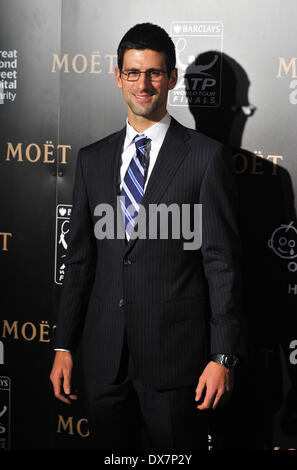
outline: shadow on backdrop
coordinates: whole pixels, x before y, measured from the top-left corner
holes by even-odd
[[[277,156],[263,155],[242,148],[242,138],[246,123],[256,113],[256,107],[249,103],[248,94],[250,83],[246,72],[233,58],[216,51],[208,51],[197,56],[194,62],[187,67],[184,83],[189,102],[189,108],[194,118],[197,130],[227,145],[231,150],[239,190],[239,226],[243,251],[243,271],[244,307],[247,320],[249,349],[247,358],[236,371],[236,380],[232,401],[211,414],[211,432],[215,449],[271,449],[281,441],[297,437],[297,382],[296,371],[290,361],[290,342],[296,338],[296,311],[297,229],[293,190],[289,173],[279,165]],[[203,83],[217,86],[216,92],[220,92],[220,102],[216,107],[214,98],[206,95],[211,86],[205,86],[203,91]],[[288,377],[289,387],[284,389],[284,377]],[[276,415],[279,411],[281,417],[277,424]],[[221,87],[218,91],[219,78],[221,74]]]

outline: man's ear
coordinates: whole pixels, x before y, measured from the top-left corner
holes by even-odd
[[[122,88],[122,82],[121,77],[120,70],[117,66],[115,69],[115,77],[116,83],[119,88]]]
[[[177,82],[178,78],[178,71],[176,67],[175,69],[173,69],[169,78],[168,89],[171,90],[174,88]]]

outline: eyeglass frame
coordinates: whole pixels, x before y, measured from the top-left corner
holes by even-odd
[[[149,69],[145,71],[133,70],[134,69],[126,71],[124,70],[120,70],[120,74],[127,78],[123,78],[124,80],[132,82],[135,82],[139,80],[140,76],[142,73],[146,74],[146,78],[151,81],[159,81],[162,79],[162,75],[160,76],[160,80],[159,79],[155,80],[150,77],[149,74],[152,72],[158,72],[162,74],[169,74],[168,73],[168,71],[161,70],[157,69]],[[138,76],[136,80],[132,80],[128,78],[128,75],[129,73],[133,73],[138,74]]]

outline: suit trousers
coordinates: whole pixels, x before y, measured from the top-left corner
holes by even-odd
[[[89,417],[94,448],[101,450],[137,450],[141,451],[154,450],[162,450],[166,451],[181,450],[186,451],[207,450],[208,426],[208,420],[207,411],[198,410],[195,400],[195,386],[166,390],[153,390],[147,387],[131,373],[131,359],[125,340],[121,358],[121,363],[116,380],[111,384],[92,384],[92,393],[89,397]]]

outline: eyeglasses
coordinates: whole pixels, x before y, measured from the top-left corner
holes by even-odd
[[[167,71],[151,69],[150,69],[146,71],[130,70],[132,71],[121,71],[121,75],[125,80],[134,82],[138,80],[141,74],[143,73],[145,74],[147,79],[153,82],[161,81],[163,77],[164,76],[162,75],[167,73]]]

